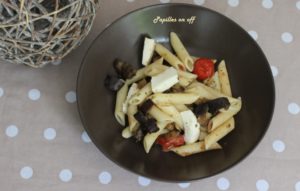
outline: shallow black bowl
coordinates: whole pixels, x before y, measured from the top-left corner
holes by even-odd
[[[82,121],[87,132],[96,146],[110,159],[119,165],[131,171],[150,178],[167,181],[185,181],[203,178],[219,173],[238,163],[250,153],[264,136],[272,117],[275,99],[274,82],[268,62],[262,51],[254,40],[238,25],[221,14],[202,7],[182,4],[165,4],[147,7],[133,12],[116,21],[100,34],[89,49],[84,59],[79,73],[77,86],[78,104]],[[103,81],[106,75],[113,72],[112,64],[114,59],[119,58],[140,67],[143,39],[143,35],[149,35],[162,43],[168,44],[170,31],[177,32],[192,55],[216,58],[226,60],[234,97],[241,96],[243,101],[242,111],[236,116],[236,129],[220,142],[224,149],[205,153],[183,158],[171,153],[164,153],[156,145],[149,154],[145,153],[141,144],[137,144],[134,140],[126,140],[121,137],[121,129],[113,115],[115,95],[105,89]],[[174,18],[189,18],[196,15],[196,19],[193,24],[174,22],[162,24],[152,22],[157,16],[165,18],[170,16]]]

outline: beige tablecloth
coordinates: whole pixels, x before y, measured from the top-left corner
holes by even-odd
[[[102,0],[102,5],[98,12],[92,31],[83,44],[64,59],[61,65],[50,65],[42,69],[33,69],[25,66],[9,64],[1,61],[0,70],[0,191],[50,191],[143,190],[216,190],[252,191],[283,190],[293,190],[300,191],[300,115],[299,111],[300,99],[299,83],[300,79],[300,1],[295,0],[187,0]],[[83,56],[93,39],[110,23],[119,17],[130,11],[147,5],[167,2],[183,2],[201,5],[217,11],[227,16],[237,22],[255,38],[264,51],[271,65],[276,85],[276,106],[274,115],[270,128],[262,141],[250,156],[233,168],[216,176],[202,180],[178,184],[174,183],[166,183],[148,179],[124,170],[107,159],[90,141],[83,128],[77,111],[75,90],[77,73]]]

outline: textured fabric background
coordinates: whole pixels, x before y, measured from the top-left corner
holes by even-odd
[[[0,191],[50,191],[143,190],[201,190],[264,191],[271,190],[275,191],[290,190],[300,191],[300,102],[300,91],[299,87],[300,75],[300,1],[295,0],[187,0],[102,0],[102,5],[98,12],[92,31],[83,44],[64,59],[61,65],[50,65],[42,69],[33,69],[25,66],[8,64],[0,60]],[[83,56],[93,39],[111,22],[132,10],[152,4],[164,3],[181,2],[201,5],[217,11],[234,20],[250,33],[257,41],[265,53],[271,65],[276,85],[276,106],[272,123],[264,139],[249,157],[233,168],[216,176],[199,181],[178,184],[160,182],[140,177],[121,168],[110,161],[91,143],[89,138],[84,131],[77,111],[75,90],[77,73]]]

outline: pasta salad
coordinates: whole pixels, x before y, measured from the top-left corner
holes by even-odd
[[[216,149],[222,149],[222,147],[218,142],[235,128],[234,116],[239,112],[242,106],[241,98],[233,98],[225,60],[218,61],[214,59],[193,57],[189,53],[176,33],[170,32],[170,42],[173,49],[174,53],[153,39],[146,37],[144,41],[143,53],[141,62],[143,67],[136,69],[131,65],[119,60],[115,61],[114,65],[117,75],[108,75],[105,80],[105,86],[116,93],[116,99],[114,115],[119,124],[123,126],[122,135],[125,139],[133,137],[139,142],[142,142],[146,153],[149,153],[153,145],[157,144],[161,146],[163,151],[171,151],[181,156],[188,156],[193,154]]]

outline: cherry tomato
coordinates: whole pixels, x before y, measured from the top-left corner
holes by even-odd
[[[180,146],[184,144],[185,143],[183,135],[182,135],[178,133],[174,134],[175,133],[170,133],[163,135],[159,136],[156,142],[158,144],[162,146],[164,152],[165,151],[169,151],[171,148]]]
[[[213,76],[214,72],[214,64],[210,59],[204,58],[200,58],[196,60],[194,64],[194,68],[193,73],[197,75],[198,76],[198,80],[204,80],[212,76]]]

